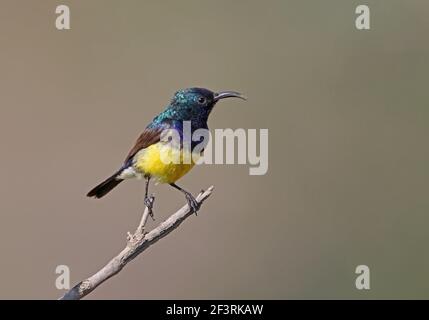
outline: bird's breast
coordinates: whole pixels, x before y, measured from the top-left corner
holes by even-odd
[[[179,179],[192,169],[199,156],[188,151],[182,148],[176,148],[162,142],[158,142],[138,152],[133,159],[133,167],[136,172],[143,175],[148,175],[154,178],[157,182],[164,183],[173,183]]]

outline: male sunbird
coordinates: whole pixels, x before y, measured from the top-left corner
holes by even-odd
[[[190,209],[196,213],[199,208],[199,204],[191,193],[178,186],[175,182],[187,173],[194,165],[193,161],[188,163],[173,161],[165,161],[165,154],[169,155],[174,156],[178,152],[182,155],[183,142],[189,143],[192,149],[196,141],[181,141],[186,138],[183,133],[185,121],[190,121],[191,134],[198,129],[208,129],[207,120],[213,108],[219,100],[227,98],[235,98],[246,99],[240,93],[233,91],[214,92],[203,88],[189,88],[176,92],[170,103],[163,112],[156,116],[139,137],[125,159],[123,164],[118,171],[90,191],[86,196],[90,197],[101,198],[126,179],[143,177],[146,181],[144,203],[152,213],[152,202],[148,196],[149,183],[151,179],[161,183],[166,183],[181,191],[185,196]],[[162,131],[171,129],[175,130],[180,134],[181,143],[169,152],[165,153],[165,141],[161,140]],[[161,155],[161,148],[164,153]]]

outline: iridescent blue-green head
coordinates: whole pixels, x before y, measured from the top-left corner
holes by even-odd
[[[226,91],[216,92],[203,88],[189,88],[177,91],[171,102],[170,107],[174,109],[174,113],[178,114],[182,120],[201,122],[202,121],[207,121],[209,115],[213,109],[213,108],[221,99],[230,98],[238,98],[246,100],[244,96],[237,92],[233,91]]]

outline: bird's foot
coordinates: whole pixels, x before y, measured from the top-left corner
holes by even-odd
[[[197,215],[197,213],[200,208],[200,204],[190,193],[186,192],[185,195],[186,199],[188,203],[188,205],[192,212],[196,214],[194,215]]]
[[[155,221],[154,217],[153,208],[153,204],[155,199],[153,195],[149,196],[151,197],[145,197],[144,202],[144,203],[148,210],[149,214],[153,221]]]

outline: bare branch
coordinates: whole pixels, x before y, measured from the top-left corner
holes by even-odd
[[[121,271],[128,263],[153,244],[170,233],[175,229],[188,217],[192,214],[188,205],[185,205],[157,227],[148,233],[144,233],[144,225],[146,221],[148,212],[146,207],[141,221],[134,234],[128,234],[128,242],[126,247],[115,257],[96,273],[88,278],[80,282],[60,298],[60,300],[78,300],[89,294],[101,284]],[[213,190],[213,185],[207,191],[201,191],[196,200],[201,204],[210,196]]]

